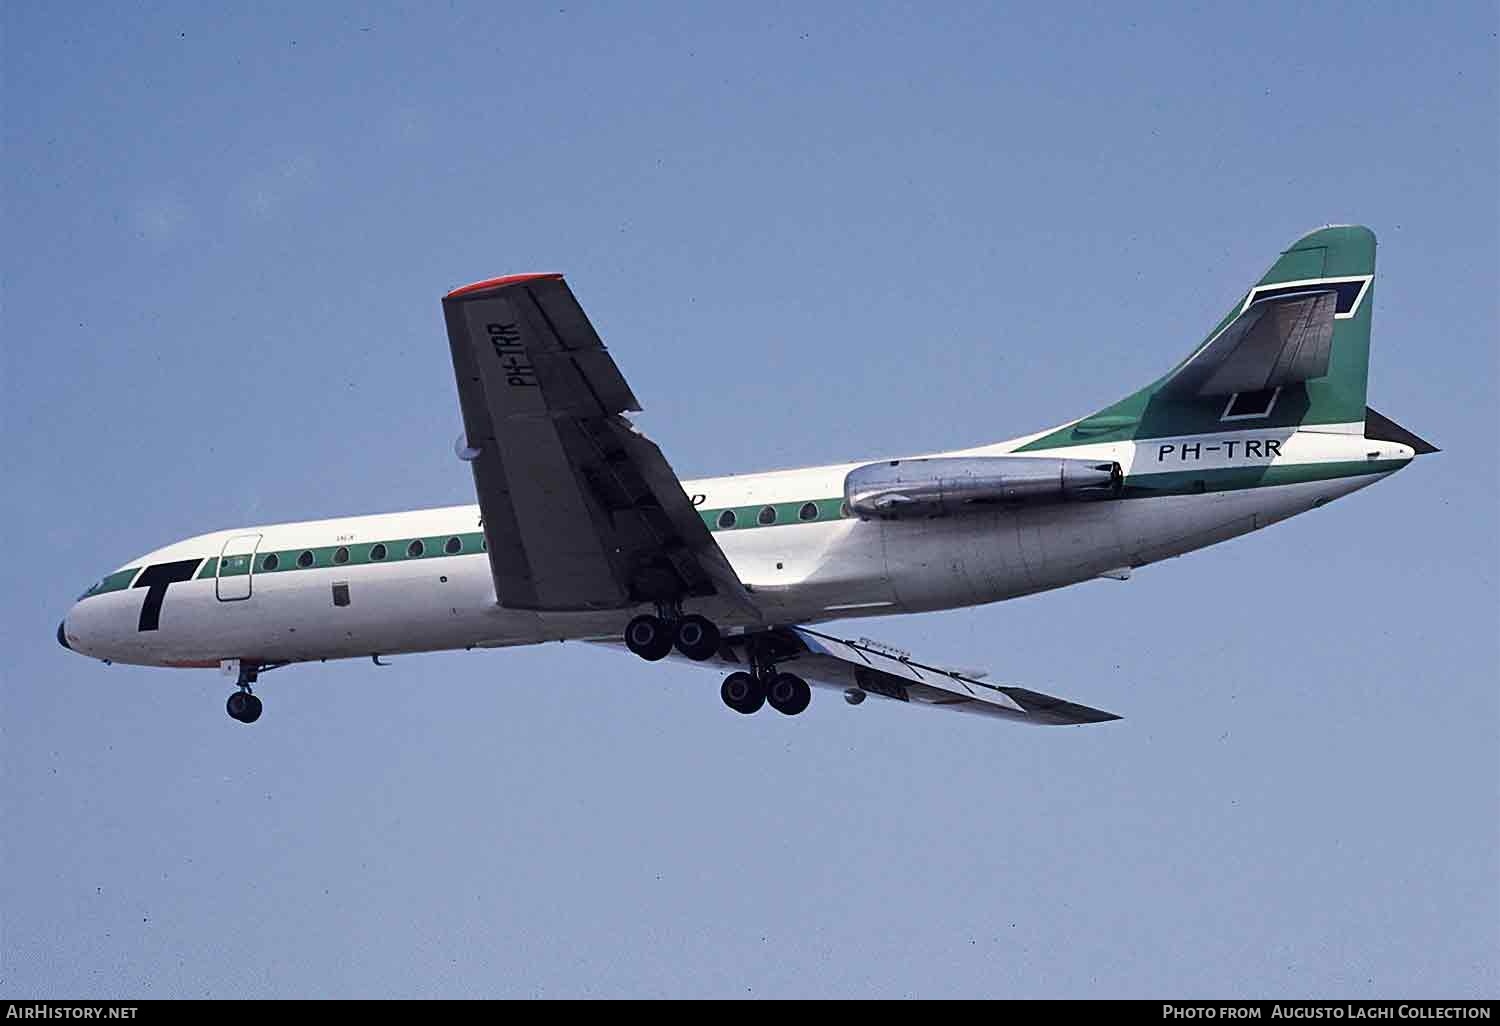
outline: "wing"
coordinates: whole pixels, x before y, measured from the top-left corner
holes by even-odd
[[[799,675],[811,684],[847,691],[854,688],[864,693],[898,701],[1036,724],[1067,725],[1104,722],[1120,719],[1117,715],[1016,686],[984,683],[968,673],[936,667],[884,650],[869,641],[842,640],[802,627],[778,627],[725,637],[717,664],[730,669],[748,669],[751,664],[748,650],[752,644],[779,669]],[[596,639],[618,645],[618,639]]]
[[[442,300],[467,441],[498,602],[512,608],[557,611],[620,608],[642,603],[718,595],[757,621],[755,606],[656,445],[621,415],[641,407],[561,275],[545,274],[494,279],[455,290]]]
[[[1327,375],[1334,322],[1340,297],[1338,289],[1326,287],[1269,296],[1249,303],[1238,316],[1170,376],[1160,393],[1170,398],[1186,399],[1258,392]]]

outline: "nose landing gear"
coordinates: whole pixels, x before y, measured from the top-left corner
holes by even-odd
[[[236,691],[229,696],[226,703],[226,709],[230,717],[240,722],[249,724],[259,719],[263,708],[261,700],[253,694],[247,691]]]
[[[263,708],[261,700],[251,692],[252,686],[258,678],[259,671],[263,668],[255,663],[241,662],[237,680],[238,690],[232,693],[226,701],[226,711],[231,718],[246,724],[253,723],[260,718]]]

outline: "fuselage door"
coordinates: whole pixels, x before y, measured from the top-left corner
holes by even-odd
[[[231,537],[224,544],[218,563],[216,575],[216,593],[219,600],[224,601],[244,600],[251,597],[253,570],[257,549],[262,536],[258,534],[244,534]]]

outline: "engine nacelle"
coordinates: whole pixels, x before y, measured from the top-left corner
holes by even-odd
[[[1119,494],[1123,475],[1118,462],[1038,457],[999,456],[995,457],[947,457],[895,460],[859,466],[845,477],[844,495],[851,512],[861,517],[889,519],[962,515],[997,506],[1110,498]]]

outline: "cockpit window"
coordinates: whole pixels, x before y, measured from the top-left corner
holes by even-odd
[[[128,588],[138,572],[139,567],[130,567],[110,574],[93,583],[83,594],[79,596],[80,600],[84,598]]]

